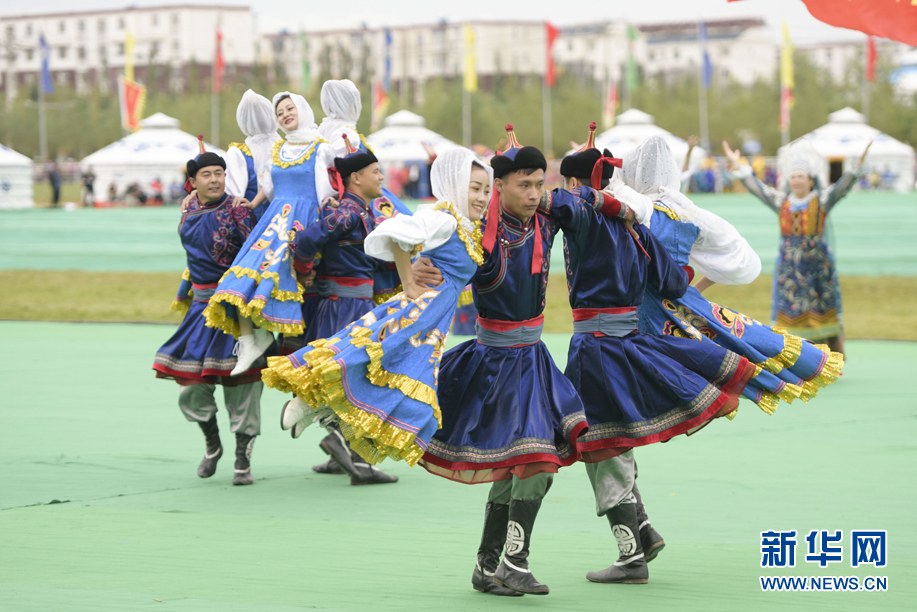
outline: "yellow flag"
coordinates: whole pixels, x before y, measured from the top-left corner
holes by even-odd
[[[125,46],[125,78],[129,81],[134,81],[134,67],[133,63],[134,55],[135,38],[131,32],[127,30],[124,46]]]
[[[784,45],[781,50],[780,68],[781,78],[781,86],[788,87],[791,91],[794,87],[794,81],[793,60],[794,46],[790,37],[790,32],[787,24],[784,21],[783,26]]]
[[[475,38],[475,34],[472,25],[465,24],[463,27],[465,43],[464,66],[464,89],[472,93],[478,91],[478,83],[476,67]]]

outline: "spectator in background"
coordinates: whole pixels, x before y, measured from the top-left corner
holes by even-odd
[[[150,186],[152,193],[152,198],[157,201],[154,203],[158,205],[162,203],[162,183],[158,176],[152,180]]]
[[[115,183],[111,183],[108,190],[108,203],[115,203],[117,200],[117,189]]]
[[[415,199],[419,199],[419,192],[420,170],[419,166],[416,162],[410,164],[408,168],[407,193],[409,198]]]
[[[170,185],[169,190],[169,203],[173,205],[180,204],[183,199],[185,194],[183,189],[183,185],[174,179]]]
[[[764,158],[759,154],[753,158],[751,162],[751,166],[755,175],[760,181],[764,181],[765,175],[766,164]]]
[[[94,185],[95,177],[91,168],[87,168],[87,171],[82,175],[83,197],[83,202],[84,206],[91,206],[95,203],[94,190]]]
[[[52,196],[51,207],[56,208],[59,206],[61,183],[61,174],[57,162],[52,162],[48,177],[52,190]]]

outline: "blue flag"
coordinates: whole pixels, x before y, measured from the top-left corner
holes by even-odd
[[[705,89],[710,89],[712,80],[713,69],[709,54],[707,50],[707,44],[708,38],[705,24],[702,22],[698,22],[698,37],[701,44],[703,56],[702,73],[702,84]]]
[[[51,53],[51,49],[48,45],[42,33],[39,40],[41,60],[41,85],[44,93],[54,93],[54,88],[49,65],[49,61]]]
[[[386,28],[384,32],[385,38],[384,75],[383,73],[382,86],[384,91],[387,92],[390,90],[391,80],[391,53],[392,37],[390,29]]]

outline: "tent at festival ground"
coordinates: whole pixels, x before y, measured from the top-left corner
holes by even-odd
[[[110,186],[115,185],[118,195],[123,195],[127,187],[136,182],[144,191],[149,192],[151,183],[158,178],[166,191],[175,183],[183,184],[185,180],[184,165],[199,152],[197,137],[179,129],[179,120],[157,113],[141,121],[142,129],[115,142],[84,158],[81,162],[81,171],[85,173],[90,167],[95,175],[95,199],[100,202],[107,200]],[[224,151],[206,143],[205,149],[224,156]]]
[[[400,162],[402,163],[416,161],[426,163],[428,156],[422,144],[426,143],[438,153],[460,146],[454,142],[435,132],[426,128],[424,118],[408,110],[401,110],[384,119],[385,127],[367,136],[368,143],[383,166]]]
[[[873,141],[864,163],[864,168],[869,171],[875,171],[880,175],[888,174],[890,187],[899,192],[909,191],[914,188],[915,176],[915,152],[914,148],[893,138],[866,124],[865,116],[850,107],[828,114],[828,123],[798,139],[808,141],[820,155],[827,159],[830,176],[823,176],[822,180],[828,179],[832,182],[853,165],[871,140]],[[778,152],[778,156],[782,156],[786,147],[782,147]]]
[[[34,207],[33,193],[32,162],[30,158],[0,144],[0,209],[17,209]]]
[[[411,198],[421,198],[430,196],[429,173],[428,162],[430,158],[423,144],[429,145],[437,154],[459,146],[454,142],[435,132],[426,128],[424,118],[408,110],[401,110],[384,119],[385,127],[367,136],[367,141],[378,159],[383,170],[386,174],[387,187],[400,196]],[[415,166],[417,179],[411,187],[407,178],[408,171]],[[402,185],[406,188],[402,193]]]
[[[596,146],[600,149],[608,149],[617,157],[622,157],[634,149],[651,136],[660,136],[665,140],[671,149],[679,166],[682,167],[688,148],[688,142],[655,125],[653,116],[636,109],[630,109],[617,116],[615,126],[596,136]],[[708,152],[698,146],[692,151],[690,169],[698,169]]]

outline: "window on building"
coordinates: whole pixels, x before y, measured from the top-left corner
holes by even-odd
[[[595,47],[595,43],[594,40],[590,40],[588,43],[587,47],[588,51],[594,51]]]
[[[157,26],[158,24],[158,14],[154,12],[151,16],[151,25],[153,26]]]
[[[26,35],[32,35],[32,25],[31,23],[27,23],[25,27],[25,31]]]
[[[649,52],[648,55],[648,60],[650,61],[654,61],[655,59],[655,53],[653,52]]]
[[[180,14],[176,13],[172,13],[172,24],[175,25],[179,25],[180,21]]]
[[[118,43],[118,55],[120,56],[124,56],[125,54],[125,43],[121,42],[122,43]]]
[[[126,25],[126,22],[124,18],[122,17],[118,19],[118,25],[119,29],[124,29]]]
[[[573,51],[573,47],[574,47],[573,41],[568,41],[567,47],[568,45],[568,51]]]
[[[106,46],[104,45],[100,45],[99,48],[99,57],[103,62],[106,57]]]
[[[79,47],[77,50],[77,56],[79,60],[85,60],[86,56],[86,52],[84,47]]]
[[[104,32],[105,30],[105,20],[103,19],[99,19],[98,22],[98,31],[100,32]]]
[[[177,53],[180,51],[180,43],[178,40],[174,40],[172,46],[174,52]]]
[[[68,47],[59,47],[58,54],[60,59],[65,59],[67,56]]]
[[[25,57],[27,61],[32,61],[34,52],[33,49],[29,48],[25,50]]]
[[[159,55],[160,48],[160,41],[153,41],[150,45],[150,57],[151,59]]]
[[[79,20],[78,23],[78,30],[81,32],[85,31],[85,20]]]
[[[10,25],[9,24],[6,28],[6,37],[9,41],[10,40],[14,38],[15,34],[14,26]]]
[[[60,21],[59,24],[59,32],[63,33],[64,32],[66,31],[66,22],[64,21]]]
[[[724,58],[725,57],[729,56],[729,47],[727,46],[723,46],[721,49],[721,54]]]

